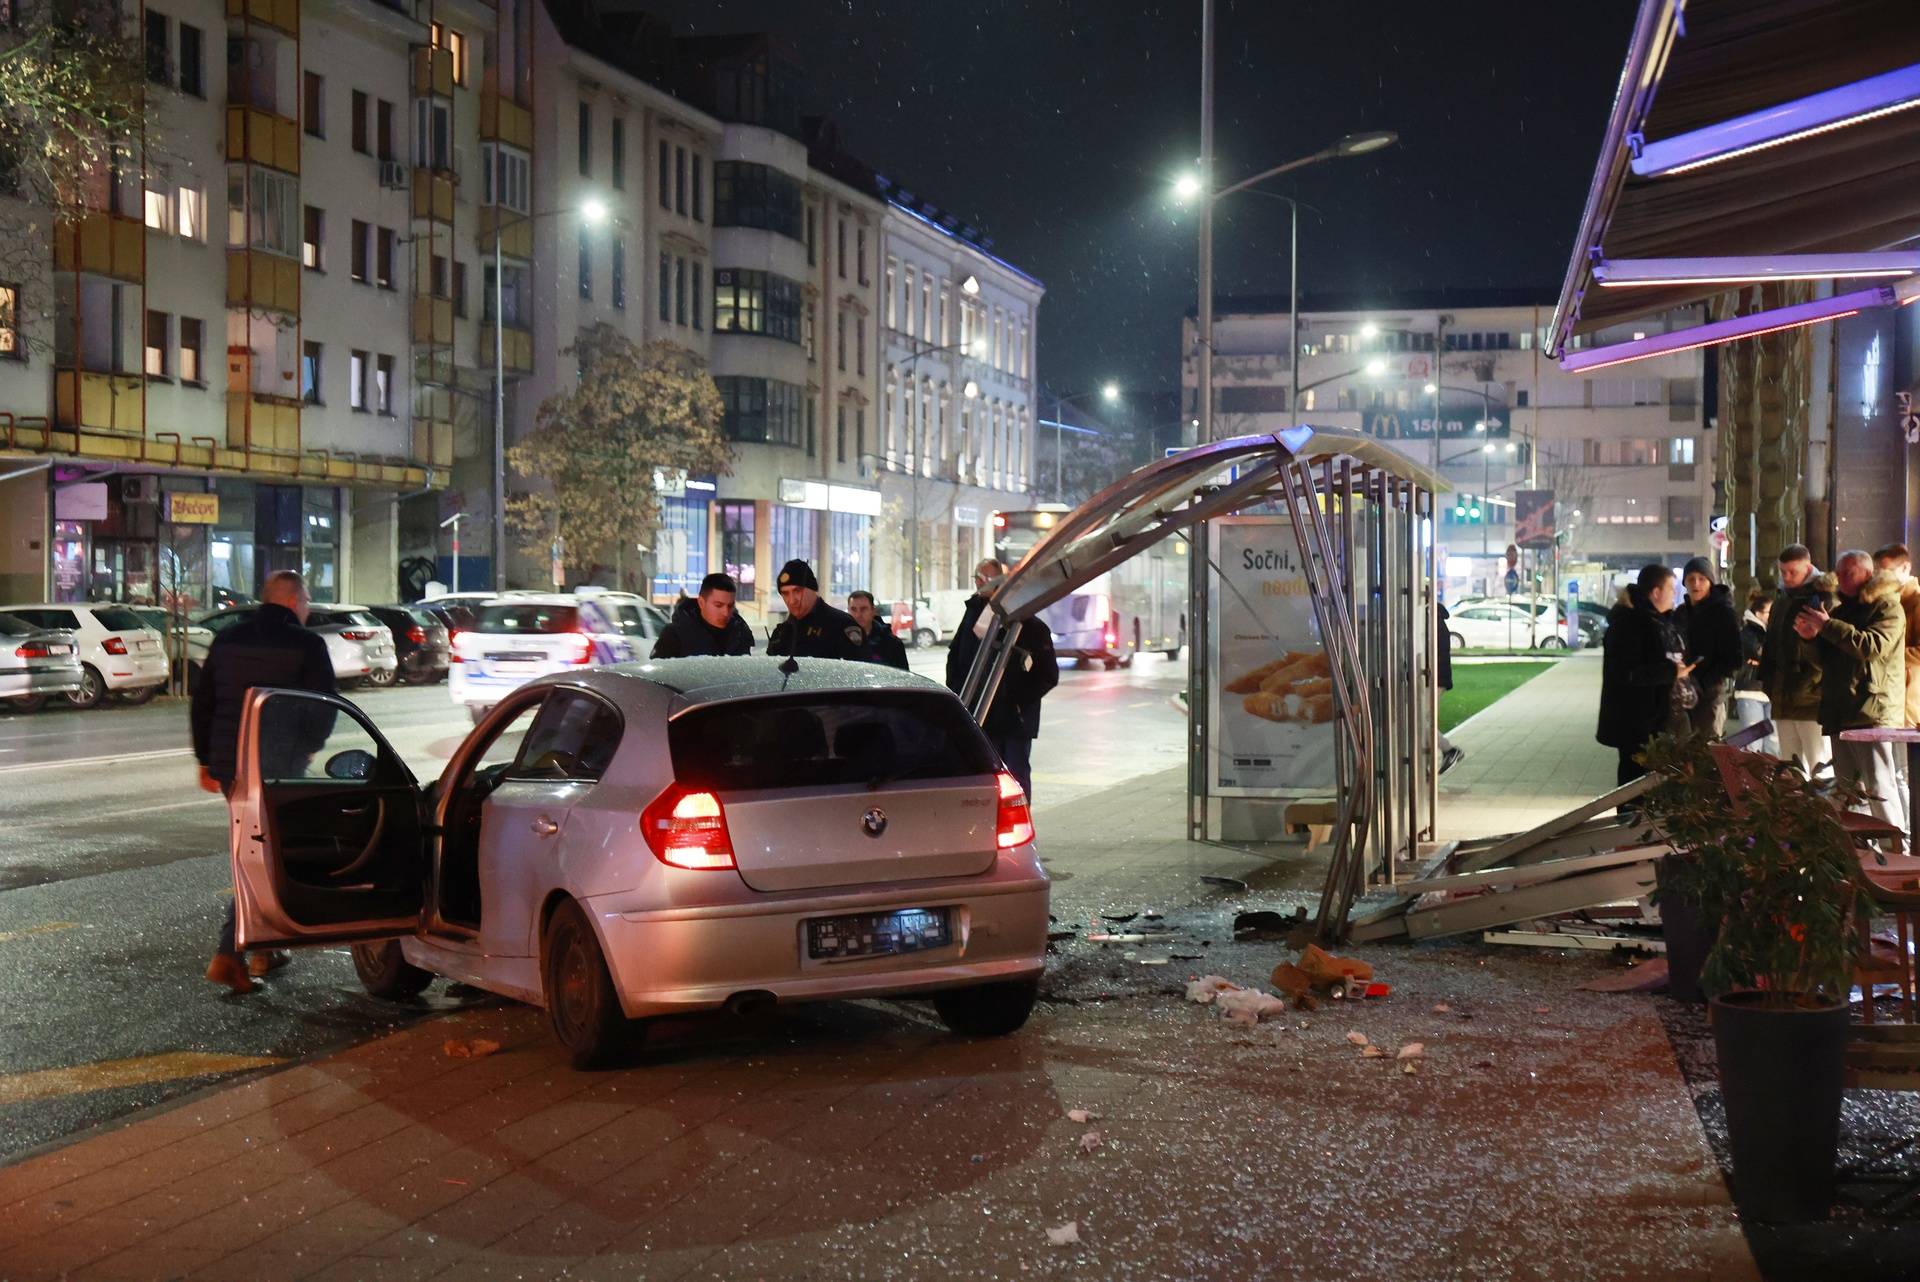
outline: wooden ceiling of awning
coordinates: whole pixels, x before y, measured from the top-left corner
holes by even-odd
[[[1600,237],[1606,259],[1876,251],[1920,238],[1920,107],[1673,176],[1642,178],[1626,173]],[[1654,141],[1920,62],[1920,0],[1690,0],[1685,9],[1685,35],[1675,41],[1645,123],[1644,136]],[[1711,297],[1725,288],[1711,285],[1650,289],[1597,289],[1588,278],[1574,330],[1577,334]]]

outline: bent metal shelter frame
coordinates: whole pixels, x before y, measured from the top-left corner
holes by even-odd
[[[1187,532],[1194,563],[1189,579],[1189,765],[1188,838],[1207,840],[1211,730],[1207,720],[1210,636],[1217,620],[1208,598],[1207,521],[1270,504],[1287,516],[1296,539],[1318,632],[1329,663],[1335,710],[1338,819],[1315,932],[1328,940],[1343,936],[1352,905],[1370,880],[1393,886],[1398,863],[1413,861],[1435,830],[1438,760],[1434,541],[1431,536],[1436,494],[1447,482],[1372,438],[1352,430],[1301,426],[1204,444],[1141,468],[1092,497],[1066,516],[1012,568],[991,600],[986,631],[960,696],[976,719],[982,721],[1006,669],[1020,623],[1164,538]]]

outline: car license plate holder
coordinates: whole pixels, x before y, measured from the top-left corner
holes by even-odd
[[[903,955],[945,947],[953,942],[950,908],[914,908],[881,912],[806,919],[805,924],[805,954],[809,962],[827,962]]]

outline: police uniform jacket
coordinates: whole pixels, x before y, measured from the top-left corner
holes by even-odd
[[[865,634],[851,616],[819,599],[803,619],[788,618],[773,629],[766,652],[771,655],[857,660],[867,659]]]

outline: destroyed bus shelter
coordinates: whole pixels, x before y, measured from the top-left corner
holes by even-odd
[[[1299,559],[1287,557],[1311,606],[1315,677],[1331,695],[1332,753],[1332,848],[1316,929],[1326,939],[1342,935],[1350,907],[1369,881],[1392,885],[1399,862],[1412,860],[1434,833],[1438,762],[1433,520],[1436,492],[1447,487],[1434,474],[1372,438],[1349,430],[1301,426],[1271,434],[1240,437],[1198,446],[1136,470],[1065,515],[1009,572],[990,602],[986,632],[960,696],[977,719],[983,719],[1010,660],[1019,624],[1165,538],[1185,535],[1191,549],[1189,584],[1189,838],[1209,838],[1217,726],[1210,722],[1207,694],[1222,676],[1209,668],[1217,649],[1220,609],[1210,590],[1221,569],[1208,554],[1210,526],[1249,512],[1263,513]]]

